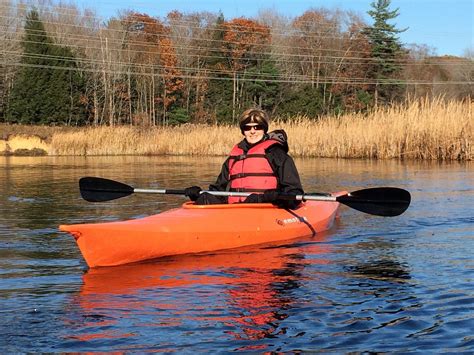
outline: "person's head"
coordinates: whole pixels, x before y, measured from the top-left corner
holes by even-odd
[[[242,113],[239,123],[241,131],[247,141],[251,144],[257,143],[262,139],[264,135],[268,130],[268,116],[266,112],[260,109],[252,108]]]

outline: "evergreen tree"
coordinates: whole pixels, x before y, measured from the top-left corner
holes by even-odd
[[[79,74],[77,70],[76,60],[71,50],[67,47],[63,47],[55,45],[51,47],[51,55],[55,58],[50,61],[50,65],[54,67],[53,72],[47,90],[47,95],[50,99],[49,114],[48,119],[43,123],[54,124],[72,124],[79,125],[85,123],[85,108],[80,102],[81,96],[84,90],[85,82]]]
[[[219,74],[213,74],[214,78],[209,80],[208,88],[206,96],[207,109],[218,122],[232,122],[232,83],[230,74],[221,73]],[[204,67],[213,69],[218,73],[224,71],[228,66],[228,61],[221,45],[224,41],[224,32],[223,25],[225,21],[224,15],[221,12],[216,20],[212,37],[212,47],[207,58],[203,60]]]
[[[328,106],[324,104],[323,98],[322,87],[317,87],[309,84],[307,85],[298,86],[294,85],[292,90],[289,89],[285,94],[280,104],[277,109],[276,114],[283,116],[292,117],[300,115],[305,115],[309,117],[316,117],[324,113],[325,107]]]
[[[378,98],[384,101],[388,101],[396,98],[401,91],[402,86],[396,83],[397,76],[401,71],[400,60],[405,59],[406,53],[397,35],[407,30],[407,29],[400,30],[394,25],[387,23],[399,15],[399,9],[389,10],[391,0],[378,0],[371,3],[373,10],[367,11],[374,21],[373,26],[367,27],[364,32],[367,36],[372,49],[371,54],[373,61],[371,68],[370,76],[376,81],[374,92],[376,99]],[[395,84],[389,84],[391,81]]]
[[[269,58],[261,63],[263,64],[251,67],[245,72],[244,77],[246,80],[244,84],[244,89],[248,97],[248,101],[243,103],[243,107],[252,106],[258,106],[269,112],[273,111],[281,84],[275,81],[279,74],[278,70],[273,62]]]
[[[12,123],[33,124],[61,124],[70,123],[81,124],[83,117],[82,107],[79,102],[82,88],[84,84],[76,70],[76,64],[73,54],[69,49],[55,45],[48,36],[36,10],[31,10],[27,16],[25,26],[25,34],[22,41],[23,53],[20,68],[15,78],[7,109],[7,121]]]

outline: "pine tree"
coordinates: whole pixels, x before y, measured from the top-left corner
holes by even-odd
[[[77,72],[74,56],[69,49],[55,45],[48,36],[36,10],[32,10],[28,13],[25,24],[25,34],[22,41],[23,53],[20,64],[20,68],[15,78],[7,109],[7,121],[12,123],[33,124],[58,124],[73,123],[78,124],[83,123],[83,115],[82,108],[79,102],[83,82]]]
[[[281,84],[273,80],[280,75],[279,74],[278,70],[272,60],[269,58],[258,65],[252,66],[244,73],[243,77],[245,80],[243,87],[247,95],[247,100],[242,103],[244,107],[257,106],[269,112],[273,111],[278,93],[280,90]]]
[[[225,22],[224,14],[220,13],[217,19],[213,30],[212,41],[211,41],[213,48],[209,51],[209,55],[203,60],[203,66],[215,70],[217,74],[213,74],[214,78],[209,80],[208,88],[206,94],[206,101],[207,105],[206,109],[210,112],[214,122],[232,122],[232,90],[233,88],[230,73],[221,73],[228,70],[228,59],[225,52],[222,49],[221,43],[224,43],[224,38],[225,32],[223,26]]]
[[[43,56],[48,54],[51,43],[46,34],[43,23],[39,20],[37,12],[33,10],[27,16],[25,27],[25,34],[22,43],[23,51],[23,55],[21,59],[21,66],[16,76],[9,100],[7,112],[7,121],[26,124],[29,123],[38,123],[44,104],[45,97],[44,84],[48,79],[50,75],[49,70],[42,67],[48,64]]]
[[[50,65],[54,67],[47,89],[47,95],[49,99],[48,115],[44,123],[51,124],[83,124],[85,117],[85,109],[80,102],[81,96],[84,89],[84,81],[77,71],[76,60],[71,50],[67,47],[63,47],[55,45],[51,47],[51,54],[54,58],[49,61]]]
[[[406,57],[406,53],[397,35],[407,30],[407,29],[400,30],[394,25],[387,23],[399,15],[399,9],[388,10],[392,0],[378,0],[371,3],[373,9],[367,12],[374,20],[373,26],[367,27],[364,32],[368,38],[371,48],[371,56],[373,60],[370,75],[376,82],[374,93],[376,100],[380,99],[384,101],[388,101],[396,98],[402,89],[401,85],[396,83],[397,76],[400,72],[402,68],[399,62]],[[392,82],[392,85],[386,84]]]

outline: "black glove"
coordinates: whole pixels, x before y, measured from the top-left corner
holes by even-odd
[[[189,197],[191,201],[196,201],[200,195],[200,192],[203,190],[198,186],[194,186],[186,188],[185,189],[185,196]]]
[[[262,201],[266,203],[275,203],[278,199],[279,194],[278,193],[276,190],[266,190],[263,195],[262,197]]]
[[[258,194],[254,193],[248,196],[244,201],[244,203],[275,203],[278,199],[279,193],[275,190],[267,190],[262,194]]]
[[[262,194],[258,194],[254,193],[252,194],[251,194],[242,202],[247,203],[262,203],[263,201],[263,196]]]

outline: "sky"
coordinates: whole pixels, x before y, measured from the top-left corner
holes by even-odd
[[[407,44],[429,45],[437,55],[449,55],[462,56],[466,54],[466,50],[474,51],[474,0],[392,0],[390,10],[399,9],[399,16],[388,23],[395,24],[398,29],[409,28],[399,35],[401,42]],[[350,10],[360,14],[370,25],[372,20],[367,13],[373,0],[285,0],[281,1],[269,0],[142,0],[135,1],[114,0],[77,0],[76,4],[81,7],[95,10],[98,16],[105,20],[118,14],[119,10],[131,10],[149,15],[153,17],[164,17],[173,10],[177,10],[183,13],[189,13],[201,11],[216,13],[222,12],[227,20],[243,16],[251,18],[257,16],[260,10],[271,9],[290,18],[294,18],[303,14],[306,10],[320,8]]]

